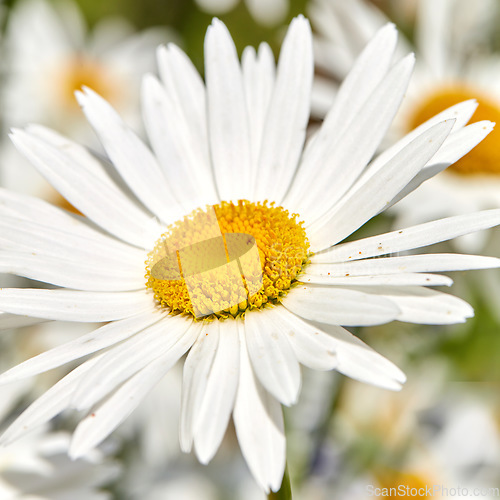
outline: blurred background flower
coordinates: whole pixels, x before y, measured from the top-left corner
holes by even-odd
[[[105,452],[95,449],[84,458],[76,461],[70,459],[67,454],[70,441],[70,434],[64,431],[52,432],[47,428],[43,428],[16,442],[0,449],[0,498],[7,500],[13,499],[40,500],[107,500],[111,498],[111,494],[100,489],[116,480],[121,472],[121,465],[107,457]],[[23,386],[16,385],[2,390],[2,403],[0,409],[0,420],[8,420],[20,403],[20,396],[25,394],[27,387],[25,383]]]
[[[315,33],[316,80],[312,103],[318,122],[323,118],[340,82],[365,44],[380,26],[392,20],[400,32],[400,52],[415,50],[418,62],[405,104],[386,140],[389,144],[435,113],[465,99],[476,99],[479,105],[471,120],[500,121],[500,4],[495,0],[140,0],[7,0],[0,8],[1,37],[0,82],[0,186],[36,195],[71,210],[67,203],[13,150],[7,137],[8,129],[34,122],[49,126],[100,152],[99,147],[72,94],[84,84],[94,89],[114,105],[127,122],[141,134],[140,83],[144,72],[155,72],[155,46],[174,40],[203,72],[203,36],[213,14],[221,17],[232,33],[238,49],[266,40],[277,55],[286,25],[298,12],[310,15]],[[335,374],[304,371],[304,389],[298,405],[286,412],[289,445],[288,460],[294,498],[308,500],[375,498],[366,487],[428,486],[500,488],[500,273],[490,270],[467,276],[454,272],[455,292],[473,305],[477,315],[464,325],[439,327],[393,323],[386,326],[358,329],[354,332],[396,363],[408,374],[408,383],[400,393],[390,393],[352,381]],[[205,468],[180,452],[176,433],[179,403],[179,373],[174,371],[152,393],[132,419],[118,429],[102,450],[74,463],[65,456],[68,423],[63,415],[42,432],[0,451],[0,498],[91,499],[95,498],[168,500],[172,499],[263,500],[264,496],[255,485],[238,452],[233,429],[229,429],[217,459]],[[366,235],[443,216],[500,206],[500,132],[496,131],[458,166],[424,183],[420,190],[364,230]],[[85,333],[70,323],[57,329],[49,322],[3,332],[0,341],[0,367],[4,367]],[[54,372],[35,382],[9,389],[0,387],[0,411],[6,424],[61,374]],[[452,243],[461,250],[500,256],[500,232],[493,230],[462,238]],[[0,286],[11,286],[13,278],[0,275]],[[492,491],[480,498],[494,498]]]

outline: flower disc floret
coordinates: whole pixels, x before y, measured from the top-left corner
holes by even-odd
[[[157,242],[146,263],[146,273],[147,287],[153,290],[155,298],[161,306],[169,309],[174,314],[186,314],[198,319],[222,319],[244,315],[247,311],[278,303],[293,285],[308,259],[309,244],[302,222],[297,222],[297,214],[290,215],[286,209],[267,202],[256,203],[240,200],[237,204],[225,202],[196,211],[170,226]]]

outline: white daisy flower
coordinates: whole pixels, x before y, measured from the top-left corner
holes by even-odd
[[[398,134],[402,135],[439,111],[466,99],[475,99],[477,108],[472,121],[487,119],[494,121],[500,120],[500,88],[497,83],[500,72],[500,62],[497,55],[485,52],[485,39],[488,33],[492,34],[497,27],[491,23],[495,17],[494,13],[500,14],[497,3],[486,0],[471,3],[458,0],[449,0],[438,3],[420,0],[417,22],[416,51],[422,55],[422,64],[417,67],[414,84],[410,86],[407,103],[402,109],[395,124]],[[500,207],[500,180],[499,131],[494,131],[482,144],[440,175],[427,182],[419,192],[415,193],[397,207],[398,225],[412,224],[469,211]],[[487,241],[487,233],[477,233],[457,240],[459,250],[469,252],[482,251]],[[421,206],[424,199],[426,207]]]
[[[221,21],[214,20],[205,37],[205,84],[185,54],[173,44],[158,50],[161,81],[148,74],[143,81],[142,100],[145,123],[154,154],[119,117],[107,102],[88,88],[77,96],[113,165],[99,161],[83,148],[48,129],[35,125],[12,133],[16,146],[85,218],[74,216],[43,201],[0,189],[1,270],[54,284],[58,289],[0,289],[0,324],[42,319],[108,323],[92,333],[28,360],[0,376],[0,383],[11,382],[92,355],[37,400],[8,428],[1,441],[7,443],[69,407],[89,412],[75,430],[69,454],[80,457],[107,437],[140,403],[142,399],[185,353],[179,435],[182,450],[194,450],[201,463],[209,462],[218,449],[232,415],[241,450],[258,484],[266,491],[279,489],[285,465],[285,442],[281,406],[295,403],[301,386],[300,364],[319,370],[335,369],[353,378],[390,389],[400,389],[405,374],[342,327],[381,324],[394,320],[438,324],[462,322],[474,312],[463,300],[426,287],[451,284],[451,279],[433,272],[498,266],[498,258],[453,254],[388,256],[500,224],[500,210],[469,214],[346,243],[340,243],[371,218],[419,185],[427,173],[457,160],[491,131],[493,125],[487,121],[465,126],[472,113],[468,102],[431,119],[370,163],[404,96],[413,66],[413,55],[391,65],[397,34],[393,26],[384,27],[363,52],[339,92],[337,101],[318,132],[304,148],[313,73],[312,38],[308,21],[300,17],[291,22],[276,69],[269,45],[244,50],[241,66],[231,36]]]
[[[99,450],[94,450],[85,457],[75,461],[70,459],[67,453],[70,440],[70,434],[61,432],[59,433],[37,434],[23,439],[4,448],[0,452],[0,497],[4,499],[47,500],[68,500],[80,498],[87,500],[104,500],[112,498],[110,493],[100,490],[103,486],[114,480],[119,474],[121,469],[119,465],[108,460]]]
[[[119,18],[102,19],[91,31],[87,30],[83,15],[72,0],[65,0],[54,5],[46,0],[20,0],[9,12],[4,44],[3,66],[5,71],[0,94],[0,107],[2,111],[2,121],[5,127],[23,126],[27,123],[42,123],[66,133],[94,147],[98,142],[82,116],[73,92],[83,85],[90,86],[113,104],[126,119],[136,127],[141,124],[138,94],[140,86],[140,75],[155,68],[154,48],[171,34],[164,29],[152,28],[138,33],[126,20]],[[2,137],[0,148],[1,161],[0,170],[0,183],[5,187],[44,198],[54,202],[63,201],[58,200],[54,191],[41,176],[14,151],[9,141]]]
[[[45,0],[20,0],[9,13],[5,41],[5,55],[8,72],[4,87],[3,104],[4,121],[10,126],[29,121],[42,122],[57,129],[76,134],[83,124],[73,92],[85,85],[91,87],[114,105],[128,119],[139,125],[139,103],[136,96],[140,85],[140,75],[154,68],[154,58],[150,56],[153,48],[165,39],[166,30],[157,28],[138,32],[123,18],[107,18],[99,22],[91,31],[87,29],[83,15],[74,2],[66,0],[55,5]]]
[[[284,21],[289,9],[289,0],[245,0],[245,5],[249,12],[256,22],[264,26],[273,26]],[[238,4],[238,0],[195,0],[200,9],[211,14],[221,15],[230,11]]]

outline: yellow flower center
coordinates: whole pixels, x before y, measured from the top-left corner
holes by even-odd
[[[429,497],[429,488],[432,493],[435,493],[433,489],[436,482],[435,478],[429,477],[425,473],[419,472],[405,472],[388,469],[380,469],[375,475],[381,491],[377,492],[382,494],[379,497],[386,498],[396,497],[401,498],[423,499]]]
[[[451,85],[439,89],[422,99],[410,118],[408,125],[411,130],[445,109],[462,101],[474,98],[478,101],[478,107],[471,122],[487,120],[500,123],[500,103],[463,85]],[[500,130],[496,128],[479,144],[466,155],[446,170],[461,175],[500,175]]]
[[[255,204],[241,199],[237,204],[225,202],[196,211],[169,227],[157,242],[146,263],[146,285],[153,290],[155,298],[161,306],[170,309],[172,314],[188,314],[197,319],[224,319],[244,315],[246,311],[278,303],[296,281],[297,276],[307,261],[309,245],[302,223],[295,220],[298,216],[267,202]]]
[[[102,64],[83,55],[77,55],[77,56],[60,62],[53,70],[52,87],[56,93],[59,102],[61,102],[63,107],[71,111],[79,111],[79,107],[74,95],[74,91],[81,90],[83,86],[89,87],[105,99],[112,104],[116,104],[120,99],[121,89],[118,78],[104,66]]]

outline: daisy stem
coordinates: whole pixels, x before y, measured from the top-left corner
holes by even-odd
[[[286,464],[282,483],[280,489],[276,492],[271,492],[268,496],[268,500],[292,500],[292,494],[291,487],[290,478],[288,470],[288,466]]]

